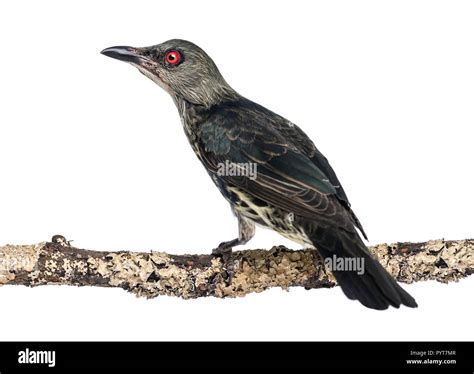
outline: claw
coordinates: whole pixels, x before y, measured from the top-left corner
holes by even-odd
[[[235,242],[233,241],[235,240],[228,242],[224,242],[220,243],[218,247],[213,249],[212,252],[213,255],[222,256],[227,255],[232,252],[233,245],[231,243]]]
[[[231,284],[234,269],[232,259],[232,248],[235,240],[221,243],[218,247],[212,250],[212,255],[221,258],[223,263],[223,268],[227,276],[225,279],[226,284],[229,285]]]

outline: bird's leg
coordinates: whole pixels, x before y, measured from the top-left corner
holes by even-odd
[[[221,257],[223,262],[223,267],[227,275],[225,282],[230,285],[232,279],[233,273],[233,264],[231,260],[232,250],[234,246],[242,245],[246,243],[254,236],[255,232],[255,224],[250,220],[244,217],[238,213],[233,210],[238,219],[239,229],[239,237],[235,239],[225,242],[220,243],[219,246],[212,251],[213,255]]]
[[[211,252],[215,255],[219,255],[223,256],[230,255],[233,247],[245,244],[251,239],[252,239],[255,233],[255,225],[252,221],[247,218],[236,212],[235,213],[238,219],[239,234],[238,238],[228,241],[220,243],[219,246]]]

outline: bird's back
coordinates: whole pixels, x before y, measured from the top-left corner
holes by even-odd
[[[223,138],[222,142],[214,141],[211,152],[223,152],[227,144],[227,138],[238,139],[243,143],[252,144],[256,153],[262,143],[268,148],[271,143],[282,145],[308,159],[321,174],[322,178],[328,181],[334,188],[334,196],[348,213],[353,225],[359,229],[366,239],[367,237],[362,226],[352,210],[347,196],[333,169],[326,158],[317,148],[313,142],[302,129],[290,121],[266,108],[241,96],[238,100],[226,101],[207,109],[187,103],[183,105],[185,110],[182,116],[185,131],[199,158],[201,151],[198,143],[206,143],[206,137]],[[275,155],[281,150],[275,149]],[[267,155],[258,155],[255,157],[264,157]],[[227,137],[223,136],[225,131]],[[268,153],[272,152],[271,148]]]

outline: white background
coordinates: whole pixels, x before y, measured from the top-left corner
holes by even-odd
[[[473,238],[473,203],[474,50],[474,5],[466,1],[238,1],[26,1],[0,2],[0,244],[41,242],[60,232],[80,247],[101,250],[163,250],[174,253],[207,253],[221,241],[234,238],[238,228],[229,208],[188,146],[175,107],[166,93],[127,64],[99,55],[103,48],[115,45],[147,46],[173,38],[189,39],[202,47],[213,57],[227,81],[243,95],[275,111],[301,126],[331,161],[373,243]],[[280,288],[238,299],[202,299],[185,301],[167,296],[145,301],[118,289],[83,288],[50,286],[33,289],[16,286],[0,287],[0,339],[7,340],[367,340],[464,340],[473,338],[473,277],[451,285],[428,282],[405,286],[421,307],[375,312],[345,298],[339,289],[283,292]],[[298,247],[274,233],[261,229],[247,248],[268,248],[278,243]]]

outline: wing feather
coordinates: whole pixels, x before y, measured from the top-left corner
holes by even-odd
[[[221,107],[210,115],[205,123],[201,125],[199,137],[202,149],[201,156],[202,161],[211,173],[216,173],[220,165],[227,162],[236,163],[254,163],[258,166],[256,180],[239,176],[224,175],[218,176],[229,184],[238,187],[246,193],[271,205],[289,212],[312,219],[326,221],[350,230],[354,225],[347,202],[345,207],[345,196],[340,196],[342,189],[333,183],[338,180],[324,166],[320,167],[312,160],[319,153],[312,151],[306,140],[298,145],[297,140],[303,140],[297,129],[292,138],[291,130],[283,131],[280,117],[270,112],[272,115],[263,112],[262,107],[244,106]]]

